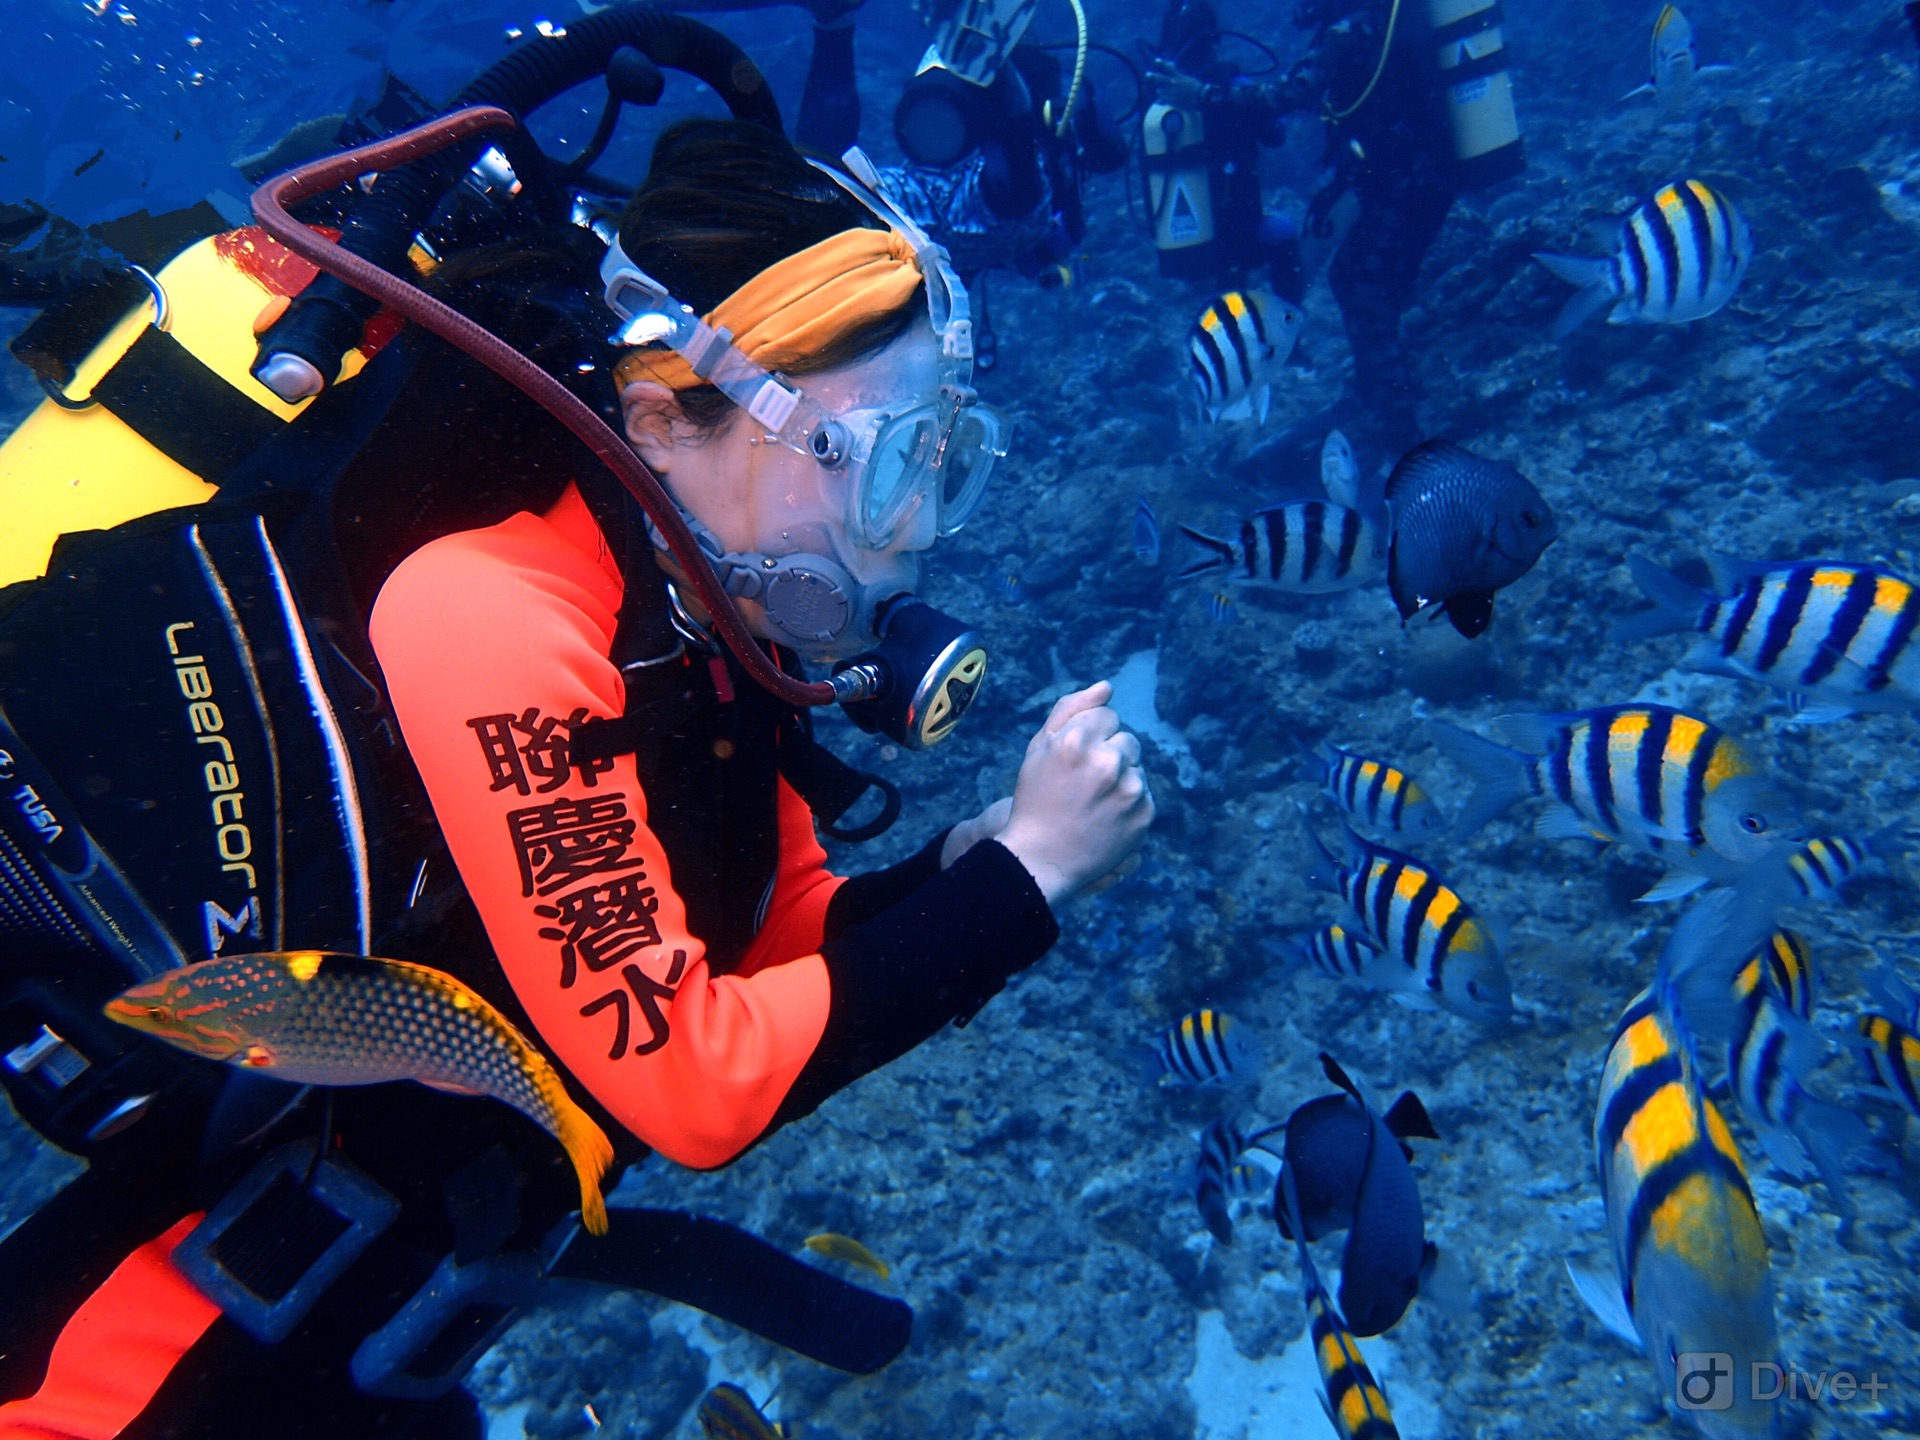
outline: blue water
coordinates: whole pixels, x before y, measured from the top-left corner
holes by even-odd
[[[1014,447],[983,515],[933,555],[928,598],[989,634],[994,678],[955,741],[915,757],[830,722],[829,741],[902,786],[909,814],[894,836],[834,859],[852,870],[911,854],[931,831],[1009,791],[1027,735],[1070,682],[1122,676],[1121,714],[1143,737],[1160,813],[1139,870],[1067,912],[1060,947],[963,1030],[944,1034],[714,1175],[643,1166],[624,1195],[731,1219],[792,1250],[821,1229],[853,1234],[886,1259],[919,1317],[908,1352],[878,1376],[852,1380],[659,1301],[568,1290],[505,1338],[471,1377],[501,1436],[698,1436],[691,1409],[710,1383],[732,1379],[812,1437],[1149,1437],[1263,1440],[1322,1433],[1293,1253],[1255,1205],[1225,1247],[1206,1234],[1190,1192],[1195,1140],[1224,1097],[1143,1082],[1138,1061],[1163,1027],[1201,1003],[1223,1007],[1261,1040],[1246,1107],[1272,1121],[1326,1088],[1316,1055],[1331,1050],[1379,1103],[1414,1088],[1441,1132],[1415,1164],[1453,1286],[1364,1347],[1409,1437],[1684,1436],[1644,1360],[1603,1331],[1570,1288],[1562,1260],[1610,1263],[1590,1139],[1601,1064],[1619,1010],[1647,982],[1676,908],[1634,904],[1658,870],[1617,850],[1533,836],[1525,809],[1427,854],[1503,936],[1524,1026],[1503,1038],[1277,962],[1278,943],[1334,917],[1330,898],[1304,884],[1306,823],[1331,839],[1337,823],[1299,776],[1297,740],[1325,736],[1408,767],[1449,804],[1470,788],[1417,731],[1427,716],[1482,730],[1494,715],[1657,699],[1738,732],[1815,826],[1859,836],[1920,812],[1911,714],[1796,728],[1762,689],[1678,670],[1684,637],[1613,646],[1605,628],[1638,602],[1623,556],[1847,559],[1920,576],[1920,55],[1892,0],[1689,4],[1702,61],[1731,66],[1678,118],[1622,96],[1643,80],[1652,5],[1511,5],[1506,36],[1531,166],[1523,179],[1459,203],[1427,259],[1404,332],[1423,436],[1445,435],[1522,469],[1551,501],[1562,535],[1475,642],[1399,618],[1379,586],[1323,598],[1243,591],[1216,621],[1209,585],[1176,582],[1178,520],[1215,531],[1312,485],[1321,430],[1268,444],[1339,402],[1350,364],[1339,311],[1321,277],[1267,423],[1204,427],[1182,412],[1183,335],[1205,294],[1159,276],[1132,177],[1095,177],[1071,286],[1045,292],[1005,273],[989,280],[1001,361],[980,389],[1014,418]],[[503,53],[507,28],[568,21],[572,8],[416,0],[285,5],[25,0],[10,7],[0,77],[0,200],[33,199],[80,225],[247,191],[230,163],[304,119],[365,104],[389,69],[437,100]],[[1920,1184],[1900,1111],[1857,1095],[1853,1066],[1836,1058],[1818,1083],[1870,1120],[1876,1143],[1851,1163],[1855,1224],[1843,1235],[1823,1187],[1779,1173],[1736,1120],[1771,1254],[1783,1364],[1886,1381],[1879,1397],[1780,1404],[1781,1435],[1920,1435]],[[1567,289],[1527,260],[1533,249],[1581,250],[1585,227],[1692,173],[1738,200],[1759,255],[1731,306],[1687,327],[1549,329]],[[1850,1031],[1877,956],[1920,980],[1914,876],[1902,859],[1796,919],[1820,966],[1822,1028]],[[873,0],[857,21],[865,144],[891,160],[890,102],[926,41],[906,10]],[[791,117],[808,57],[805,12],[784,8],[715,20],[754,54]],[[69,1167],[9,1126],[7,1222],[45,1198]],[[657,114],[629,121],[602,170],[634,175],[660,122],[718,108],[678,80]],[[1298,213],[1315,181],[1311,132],[1263,159],[1269,208]],[[1123,49],[1158,30],[1157,5],[1092,5],[1093,36]],[[557,151],[589,132],[599,97],[586,90],[542,113],[535,131]],[[1230,22],[1297,55],[1289,5],[1247,3]],[[1132,516],[1145,496],[1168,532],[1158,568],[1134,560]],[[1124,107],[1131,84],[1100,58],[1095,78]],[[37,394],[14,366],[9,427]],[[1070,37],[1065,8],[1047,5],[1036,34]]]

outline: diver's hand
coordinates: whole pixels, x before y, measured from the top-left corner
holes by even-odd
[[[941,852],[940,863],[942,869],[948,868],[981,840],[997,838],[1006,827],[1014,801],[1009,797],[996,801],[978,815],[954,825],[948,833]]]
[[[1154,812],[1135,737],[1121,729],[1117,714],[1107,706],[1113,689],[1104,681],[1062,698],[1029,744],[1016,784],[1007,824],[997,838],[1028,870],[1052,906],[1116,869],[1141,843]]]

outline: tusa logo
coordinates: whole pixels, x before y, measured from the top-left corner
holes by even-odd
[[[181,637],[195,628],[195,621],[170,623],[165,629],[165,640],[180,693],[187,702],[187,716],[197,745],[212,747],[218,754],[203,764],[204,785],[209,796],[214,845],[223,871],[243,877],[250,898],[236,915],[213,901],[206,902],[208,953],[217,953],[228,936],[241,933],[260,934],[260,913],[257,875],[251,860],[254,840],[245,819],[245,792],[232,743],[224,734],[224,716],[215,700],[211,674],[202,654],[185,653]]]

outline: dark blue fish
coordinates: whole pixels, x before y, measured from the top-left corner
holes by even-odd
[[[1341,1270],[1339,1307],[1354,1335],[1375,1336],[1399,1321],[1437,1254],[1424,1235],[1424,1217],[1405,1137],[1438,1138],[1422,1103],[1410,1092],[1403,1093],[1383,1117],[1374,1112],[1339,1065],[1322,1052],[1322,1068],[1341,1093],[1319,1097],[1297,1108],[1284,1124],[1250,1138],[1256,1145],[1284,1129],[1283,1170],[1292,1173],[1307,1241],[1344,1230],[1348,1232]],[[1284,1237],[1294,1239],[1284,1206],[1276,1195],[1275,1218]]]
[[[1490,625],[1495,593],[1525,576],[1557,534],[1557,525],[1550,507],[1534,486],[1512,466],[1480,457],[1449,441],[1426,441],[1403,456],[1387,480],[1386,493],[1392,524],[1388,555],[1389,588],[1403,621],[1426,609],[1441,610],[1461,635],[1473,639]]]
[[[1161,553],[1161,529],[1156,515],[1148,501],[1142,496],[1138,502],[1133,522],[1132,539],[1133,553],[1141,564],[1150,567],[1158,565]]]

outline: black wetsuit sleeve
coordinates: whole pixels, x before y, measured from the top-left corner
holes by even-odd
[[[828,906],[824,922],[824,941],[831,942],[849,930],[877,916],[940,874],[940,854],[950,830],[943,830],[923,849],[906,860],[887,868],[847,879],[836,891]]]
[[[979,842],[949,868],[936,874],[891,906],[825,943],[821,952],[830,975],[831,1001],[824,1033],[770,1125],[769,1131],[812,1112],[829,1095],[907,1052],[951,1022],[970,1019],[1014,974],[1039,960],[1060,934],[1045,898],[1024,866],[996,840]]]

